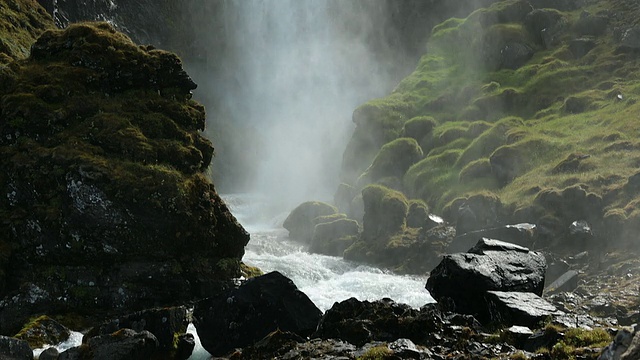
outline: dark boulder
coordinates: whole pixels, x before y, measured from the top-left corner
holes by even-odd
[[[98,336],[111,334],[123,328],[131,329],[137,332],[148,331],[154,335],[158,341],[160,350],[170,351],[174,349],[175,335],[185,333],[188,324],[187,309],[183,306],[178,307],[173,307],[150,309],[130,314],[113,320],[91,329],[84,337],[87,339]]]
[[[70,330],[56,321],[46,316],[40,316],[27,324],[15,337],[28,342],[31,348],[38,348],[43,346],[46,344],[58,344],[68,339],[71,334]]]
[[[629,355],[636,355],[640,352],[638,351],[639,339],[636,331],[636,337],[633,332],[632,332],[627,329],[620,329],[615,336],[612,342],[604,348],[601,354],[598,358],[598,360],[634,360],[639,358],[637,357],[627,356]]]
[[[400,338],[406,338],[416,343],[424,344],[429,342],[430,334],[439,332],[444,325],[443,315],[435,304],[427,305],[420,310],[414,309],[404,304],[399,304],[390,299],[384,299],[371,302],[367,301],[360,301],[354,298],[350,298],[341,302],[335,303],[332,308],[326,311],[314,336],[326,339],[339,339],[358,346],[374,341],[393,341]]]
[[[0,335],[0,358],[4,360],[33,360],[33,353],[31,349],[26,341]]]
[[[322,314],[306,295],[297,289],[293,282],[278,272],[272,272],[265,275],[248,280],[238,288],[218,296],[203,300],[197,303],[194,310],[195,325],[204,348],[213,355],[223,355],[238,347],[245,347],[258,341],[274,330],[290,331],[304,337],[311,335],[315,330]]]
[[[547,318],[553,315],[562,315],[554,306],[535,294],[527,292],[514,292],[488,291],[485,296],[485,300],[488,306],[489,312],[489,321],[493,324],[506,326],[515,325],[534,327]]]
[[[176,360],[185,360],[189,358],[192,354],[196,344],[194,335],[189,333],[185,333],[178,336],[174,358]]]
[[[58,359],[60,355],[59,351],[54,347],[49,347],[42,352],[38,358],[38,360],[58,360]]]
[[[542,296],[546,266],[546,262],[543,255],[520,246],[496,240],[482,239],[469,252],[445,255],[440,263],[431,273],[426,286],[432,295],[439,303],[448,304],[457,312],[476,315],[482,323],[490,320],[488,306],[484,298],[487,291],[508,291],[531,292]]]
[[[98,336],[89,339],[82,345],[78,347],[70,349],[60,354],[59,360],[77,360],[89,358],[93,360],[129,360],[150,359],[157,353],[159,345],[157,340],[154,335],[147,331],[137,332],[130,329],[122,329],[111,334]]]

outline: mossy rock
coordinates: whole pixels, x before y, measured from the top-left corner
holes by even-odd
[[[58,344],[68,339],[71,335],[70,330],[61,324],[47,316],[43,315],[34,319],[24,326],[20,332],[13,337],[27,341],[32,349],[40,348],[47,344]]]
[[[390,235],[394,234],[403,230],[406,224],[406,219],[408,208],[408,202],[405,196],[400,192],[378,185],[369,185],[362,190],[364,206],[363,233],[363,239],[368,242],[375,242],[381,239],[385,239]]]
[[[10,195],[0,200],[0,244],[4,250],[0,260],[6,286],[0,294],[8,302],[0,312],[0,333],[15,333],[27,318],[46,309],[51,315],[64,314],[70,311],[81,314],[100,314],[173,302],[205,295],[202,291],[239,273],[239,261],[250,236],[237,222],[204,174],[213,154],[213,145],[199,133],[205,126],[204,107],[188,98],[195,85],[184,71],[180,59],[174,54],[138,46],[107,23],[74,24],[65,30],[48,30],[35,42],[29,59],[12,62],[1,77],[9,79],[0,86],[0,189]],[[223,259],[233,259],[228,266],[215,266]],[[112,281],[123,285],[114,292]],[[32,298],[30,291],[41,295]]]
[[[342,256],[345,250],[351,246],[358,238],[359,228],[357,221],[344,218],[328,222],[320,223],[316,225],[311,243],[309,249],[310,252],[334,256]]]
[[[412,138],[419,142],[421,142],[435,127],[437,123],[433,117],[427,116],[420,116],[411,119],[406,122],[403,127],[402,136]]]
[[[367,182],[372,183],[386,177],[391,177],[402,178],[408,168],[420,160],[423,156],[422,150],[415,139],[411,138],[399,138],[383,146],[372,163],[363,176]]]
[[[336,206],[340,212],[345,213],[349,215],[351,212],[351,204],[354,198],[358,193],[354,187],[348,184],[342,183],[338,186],[333,198],[333,202]]]
[[[9,62],[15,60],[25,59],[29,56],[31,46],[44,31],[55,28],[53,20],[46,10],[39,5],[36,0],[7,0],[0,3],[0,56],[0,64]]]
[[[329,204],[318,201],[309,201],[301,204],[294,209],[288,216],[283,223],[283,227],[289,231],[289,237],[294,240],[302,242],[307,244],[311,242],[313,235],[314,228],[318,223],[316,219],[325,216],[332,216],[338,214],[337,208]],[[324,222],[330,221],[330,218],[325,218]]]

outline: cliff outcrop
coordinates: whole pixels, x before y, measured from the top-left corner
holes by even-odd
[[[108,23],[73,24],[65,30],[46,30],[33,45],[29,58],[10,62],[0,68],[0,188],[4,194],[0,200],[0,333],[14,335],[28,317],[38,313],[57,314],[99,315],[110,312],[122,313],[160,305],[178,304],[209,295],[219,287],[220,282],[239,276],[239,266],[249,235],[237,222],[204,174],[213,156],[213,145],[200,134],[205,125],[204,107],[191,99],[191,91],[197,86],[186,73],[177,55],[147,46],[138,46]]]

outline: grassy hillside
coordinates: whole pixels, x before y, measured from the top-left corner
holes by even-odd
[[[640,87],[640,27],[636,27],[640,13],[639,5],[630,1],[594,0],[581,2],[516,1],[501,1],[488,8],[475,11],[465,19],[450,19],[434,28],[424,56],[414,72],[402,81],[388,97],[367,102],[354,112],[356,130],[344,156],[343,177],[345,182],[362,186],[361,176],[391,142],[401,137],[414,137],[425,155],[398,178],[399,187],[408,198],[424,199],[433,210],[453,219],[459,200],[480,194],[499,198],[505,210],[502,222],[547,220],[562,225],[581,219],[589,220],[599,235],[618,239],[622,231],[632,234],[640,225],[638,168],[640,164],[640,147],[638,122]]]

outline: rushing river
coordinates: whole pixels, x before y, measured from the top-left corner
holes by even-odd
[[[269,215],[267,202],[261,201],[261,197],[245,195],[228,195],[223,197],[232,212],[251,235],[251,239],[245,251],[244,262],[249,265],[258,267],[265,272],[278,271],[291,279],[301,291],[305,293],[323,312],[329,309],[334,303],[354,297],[360,300],[375,300],[387,297],[416,308],[434,301],[425,288],[426,277],[396,275],[371,267],[348,262],[341,258],[308,253],[302,245],[289,240],[287,231],[282,228],[281,224],[287,214]],[[204,360],[210,355],[200,347],[199,342],[190,360]],[[195,333],[195,329],[191,325],[190,332]]]
[[[387,297],[399,302],[418,308],[427,303],[434,301],[425,288],[426,278],[417,276],[398,276],[382,270],[345,261],[341,258],[307,253],[302,245],[289,240],[287,231],[281,228],[281,224],[286,214],[271,216],[266,202],[260,201],[260,197],[244,195],[229,195],[224,197],[230,209],[251,235],[251,239],[248,245],[243,259],[246,264],[258,267],[265,272],[278,271],[288,277],[324,312],[335,303],[353,297],[362,300],[374,300]],[[194,326],[190,325],[187,331],[196,335],[196,348],[189,360],[205,360],[211,357],[201,346]],[[75,333],[73,338],[57,347],[60,351],[79,345],[82,337],[81,333]],[[39,355],[43,349],[37,349],[34,354]]]

